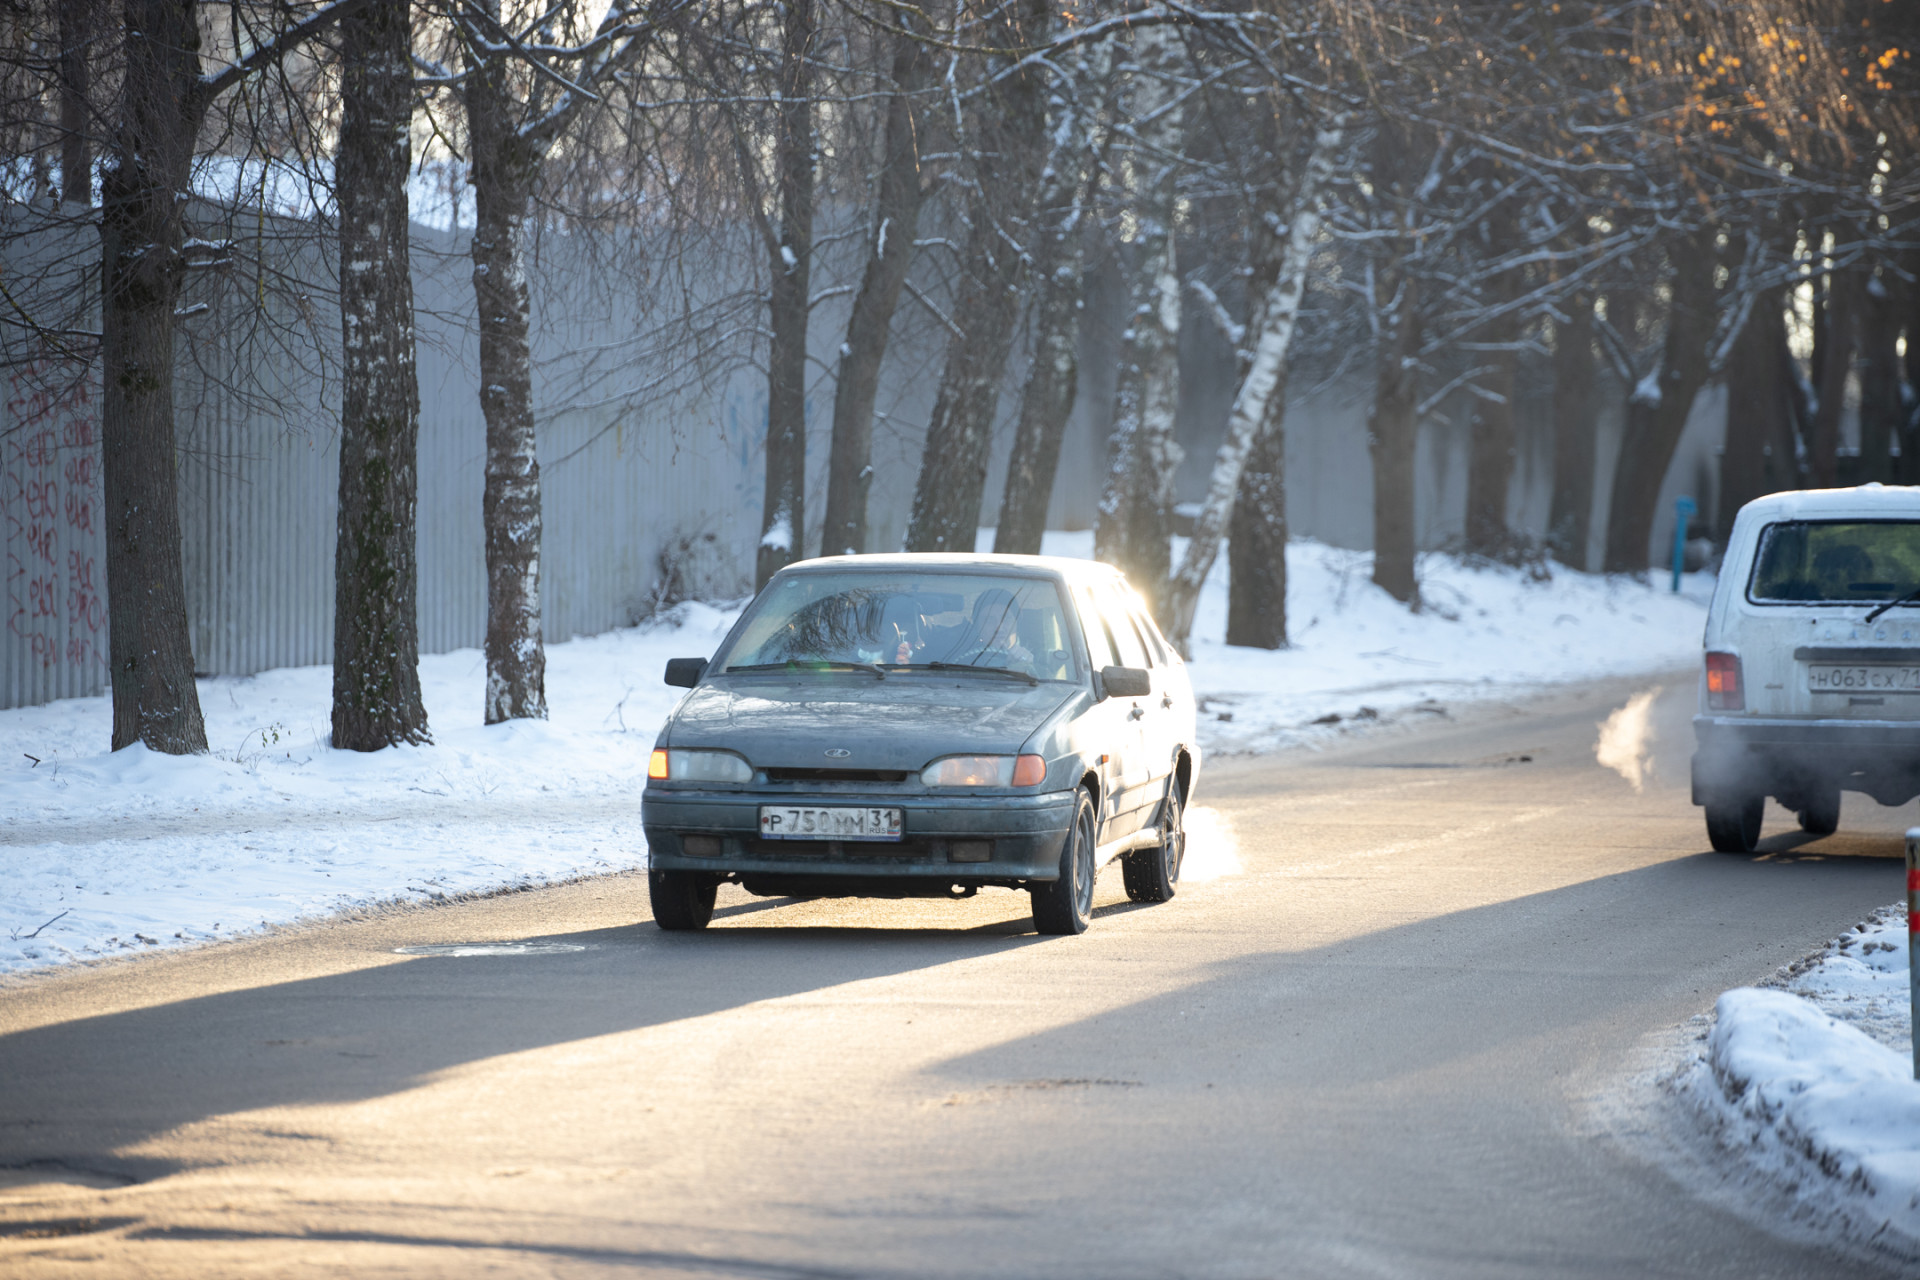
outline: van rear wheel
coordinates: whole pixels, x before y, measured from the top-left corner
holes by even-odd
[[[1806,806],[1798,810],[1798,822],[1802,830],[1810,834],[1821,836],[1833,834],[1839,825],[1841,805],[1841,797],[1837,788],[1833,790],[1809,794],[1803,797]]]
[[[1746,796],[1711,800],[1704,806],[1707,829],[1712,849],[1724,853],[1750,853],[1756,850],[1761,831],[1765,800],[1765,796]]]

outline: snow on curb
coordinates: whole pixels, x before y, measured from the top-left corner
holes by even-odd
[[[1906,916],[1898,906],[1882,909],[1816,954],[1780,972],[1767,988],[1739,988],[1721,994],[1703,1052],[1675,1076],[1673,1085],[1719,1146],[1769,1198],[1784,1202],[1797,1223],[1906,1256],[1920,1256],[1920,1083],[1913,1079],[1908,1001]]]
[[[110,707],[103,697],[0,711],[0,975],[205,941],[380,904],[429,902],[636,868],[646,859],[637,798],[656,730],[680,694],[660,681],[668,657],[711,654],[738,609],[686,603],[655,622],[547,647],[549,720],[480,725],[484,661],[474,649],[422,658],[420,675],[434,743],[363,754],[329,748],[330,669],[321,665],[199,682],[211,753],[178,759],[135,748],[108,754]],[[1556,570],[1549,580],[1515,569],[1425,556],[1421,575],[1429,608],[1413,614],[1370,582],[1370,555],[1299,541],[1287,548],[1292,647],[1274,652],[1225,646],[1227,562],[1223,554],[1201,597],[1191,672],[1204,706],[1200,744],[1214,755],[1316,745],[1353,730],[1446,716],[1450,704],[1600,677],[1660,671],[1696,662],[1710,577],[1692,576],[1680,595],[1635,582]],[[1091,533],[1048,533],[1048,554],[1091,556]],[[1216,874],[1232,874],[1233,858],[1223,853]]]

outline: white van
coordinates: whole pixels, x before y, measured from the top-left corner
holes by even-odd
[[[1692,775],[1692,803],[1704,807],[1711,846],[1722,852],[1750,852],[1757,846],[1767,796],[1798,814],[1801,829],[1823,835],[1837,829],[1842,790],[1863,792],[1884,805],[1900,805],[1920,794],[1920,488],[1868,485],[1859,488],[1777,493],[1743,506],[1731,532],[1706,624]]]

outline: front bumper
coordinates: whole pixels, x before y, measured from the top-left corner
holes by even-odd
[[[642,795],[642,818],[652,869],[708,872],[738,879],[750,890],[785,891],[797,882],[825,890],[886,896],[898,892],[944,892],[947,885],[1001,885],[1058,879],[1061,852],[1073,818],[1076,794],[1073,790],[1038,795],[928,796],[884,793],[716,791],[649,787]],[[900,842],[767,840],[759,837],[759,806],[796,804],[901,808],[904,837]],[[955,842],[992,842],[987,861],[954,861]],[[716,850],[710,854],[688,853],[687,836],[706,837],[695,843]]]
[[[1694,718],[1697,749],[1692,759],[1692,800],[1697,806],[1719,796],[1771,795],[1788,808],[1804,808],[1807,796],[1834,789],[1864,792],[1885,805],[1900,805],[1920,794],[1920,722],[1759,718],[1703,715]]]

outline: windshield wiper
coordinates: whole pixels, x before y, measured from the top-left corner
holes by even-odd
[[[1920,587],[1916,587],[1905,594],[1880,605],[1867,614],[1864,619],[1864,623],[1871,623],[1880,616],[1896,606],[1920,600]]]
[[[884,680],[889,673],[884,669],[871,663],[833,660],[790,660],[783,662],[728,666],[723,673],[745,673],[796,670],[850,669],[869,672]]]
[[[1010,668],[935,661],[924,664],[911,664],[910,669],[924,669],[973,672],[1006,676],[1022,680],[1031,685],[1036,686],[1041,682],[1038,678],[1029,673]]]

